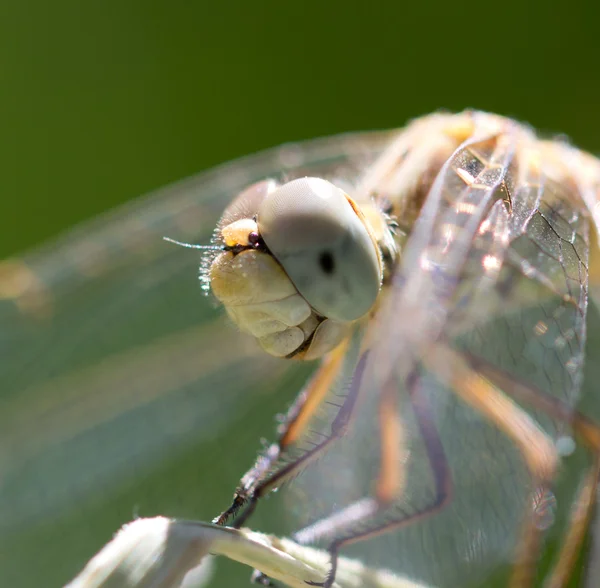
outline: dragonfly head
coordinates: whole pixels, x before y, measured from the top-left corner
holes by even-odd
[[[382,259],[377,239],[364,214],[347,194],[326,180],[308,177],[295,180],[279,185],[273,180],[266,180],[253,185],[240,194],[225,211],[217,229],[216,240],[222,252],[213,258],[207,271],[212,291],[241,330],[255,336],[266,351],[274,356],[314,359],[323,355],[338,345],[347,335],[353,323],[367,315],[376,302],[381,286],[383,271]]]

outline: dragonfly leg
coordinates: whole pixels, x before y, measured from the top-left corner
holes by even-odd
[[[329,546],[328,550],[330,558],[330,568],[324,581],[325,582],[320,582],[306,581],[305,583],[308,585],[324,588],[331,588],[335,580],[337,572],[337,568],[339,553],[339,551],[343,544],[341,541],[335,541]]]
[[[594,464],[589,470],[571,512],[568,531],[560,551],[557,563],[547,584],[547,588],[559,588],[566,586],[580,554],[582,545],[593,514],[600,473],[600,449],[595,447]]]
[[[554,481],[559,463],[559,456],[553,441],[529,414],[510,397],[511,390],[493,383],[487,376],[470,364],[464,356],[443,343],[436,343],[423,354],[423,362],[430,371],[442,379],[461,399],[483,415],[518,446],[532,477],[533,484],[531,498],[532,505],[536,496],[550,491],[550,487]],[[534,583],[537,558],[543,533],[542,525],[537,525],[535,515],[526,517],[520,535],[519,544],[515,552],[518,559],[514,565],[510,587],[515,588],[526,588]]]
[[[596,458],[578,498],[571,520],[567,543],[563,547],[549,585],[553,588],[562,588],[566,583],[574,564],[591,515],[600,467],[600,429],[588,419],[551,397],[513,380],[498,370],[472,358],[468,358],[439,342],[423,355],[423,362],[428,369],[446,382],[461,399],[479,411],[516,443],[525,458],[534,482],[534,492],[547,490],[555,479],[559,457],[553,441],[524,409],[514,402],[509,396],[532,404],[557,419],[570,422],[577,433],[594,452]],[[364,540],[381,533],[389,532],[440,510],[451,499],[451,474],[446,463],[441,442],[428,414],[424,400],[412,385],[411,400],[435,475],[437,498],[430,507],[403,520],[391,521],[379,527],[337,539],[330,544],[331,570],[321,586],[328,588],[333,584],[339,550],[343,545]],[[375,497],[352,504],[341,511],[297,533],[294,538],[302,543],[337,534],[367,520],[387,505]],[[514,567],[511,588],[525,588],[531,586],[534,580],[536,563],[542,532],[533,516],[527,518],[523,526],[518,553],[521,557]],[[385,470],[385,434],[382,430],[382,468],[377,490],[388,486],[384,481],[389,475]],[[387,425],[381,420],[382,429]],[[387,395],[383,394],[382,403]]]
[[[560,400],[517,380],[507,373],[477,357],[468,355],[467,359],[474,369],[515,398],[544,412],[557,420],[569,423],[575,433],[593,456],[592,464],[586,474],[571,511],[567,532],[550,578],[545,585],[548,588],[560,588],[567,585],[578,558],[593,513],[600,474],[600,426]]]
[[[230,518],[238,514],[233,526],[237,528],[243,525],[253,512],[259,499],[266,494],[294,475],[319,455],[342,431],[333,431],[331,436],[300,459],[271,474],[271,469],[280,457],[302,434],[334,382],[340,371],[349,342],[345,341],[325,357],[321,365],[306,387],[301,391],[287,413],[284,421],[278,428],[279,440],[271,445],[265,454],[259,456],[255,463],[242,478],[234,496],[231,506],[212,521],[216,524],[225,525]],[[245,506],[245,510],[238,516],[240,509]]]
[[[293,538],[301,543],[308,543],[340,533],[347,534],[332,541],[328,548],[330,556],[331,567],[323,583],[306,582],[309,584],[326,588],[330,588],[335,580],[339,551],[345,545],[362,541],[406,526],[440,511],[452,500],[452,478],[441,440],[431,415],[431,409],[427,400],[420,392],[420,380],[415,372],[408,382],[411,404],[426,450],[433,474],[435,487],[435,497],[428,506],[408,516],[386,522],[358,532],[352,530],[387,508],[402,492],[403,474],[399,450],[402,446],[400,425],[401,419],[398,410],[395,381],[390,380],[383,390],[380,398],[379,415],[381,431],[381,441],[380,470],[377,482],[375,495],[353,503],[337,513],[318,522],[296,533]]]

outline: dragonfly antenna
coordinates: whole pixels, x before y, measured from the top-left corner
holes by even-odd
[[[216,245],[202,245],[186,243],[175,240],[168,237],[163,237],[163,240],[176,245],[187,248],[205,250],[210,250],[219,251],[223,248]]]

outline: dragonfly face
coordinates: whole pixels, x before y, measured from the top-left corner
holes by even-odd
[[[255,336],[264,350],[278,357],[315,359],[330,351],[348,336],[350,323],[368,312],[378,296],[382,275],[382,265],[377,238],[359,210],[346,194],[329,182],[316,178],[301,178],[279,186],[272,182],[262,182],[241,194],[225,213],[218,235],[224,250],[217,258],[206,261],[209,275],[207,279],[215,295],[225,306],[229,315],[241,329]]]
[[[0,537],[7,560],[3,585],[63,584],[133,511],[204,519],[216,513],[240,464],[231,458],[247,449],[246,460],[269,427],[264,406],[274,391],[302,391],[278,427],[278,437],[241,480],[232,506],[217,521],[243,524],[265,494],[296,477],[250,521],[269,514],[299,541],[325,545],[334,556],[341,550],[430,586],[500,586],[565,585],[575,568],[593,502],[600,446],[597,399],[583,381],[587,328],[594,316],[586,303],[594,285],[595,232],[600,163],[565,144],[539,141],[528,128],[498,116],[468,112],[460,115],[432,115],[396,132],[348,136],[279,149],[203,175],[75,232],[41,251],[0,265],[0,315],[4,326],[0,383],[5,410],[0,415]],[[201,283],[213,290],[243,334],[223,326],[222,313],[198,299],[197,258],[162,242],[163,235],[207,244],[220,215],[215,242],[223,250],[204,254]],[[310,217],[303,194],[295,192],[296,215],[285,205],[290,185],[345,205],[339,215],[322,212],[313,225],[296,225],[297,218]],[[293,359],[320,359],[305,387],[304,364]],[[539,559],[549,541],[561,542],[550,562]],[[36,570],[26,564],[30,552],[41,553]],[[593,369],[595,348],[588,345],[586,370]],[[317,271],[336,279],[322,286]],[[270,404],[283,410],[288,398]]]

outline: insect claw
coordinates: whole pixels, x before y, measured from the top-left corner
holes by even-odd
[[[327,577],[327,579],[323,582],[305,581],[306,584],[312,586],[323,588],[330,588],[333,584],[334,579],[332,578]]]
[[[234,498],[233,502],[229,508],[224,511],[219,515],[212,520],[212,524],[221,526],[225,526],[227,522],[230,518],[235,516],[241,507],[247,502],[247,498],[236,494]]]
[[[331,588],[334,584],[337,567],[337,562],[336,564],[335,560],[325,579],[323,582],[305,581],[306,584],[317,587],[322,588]]]

